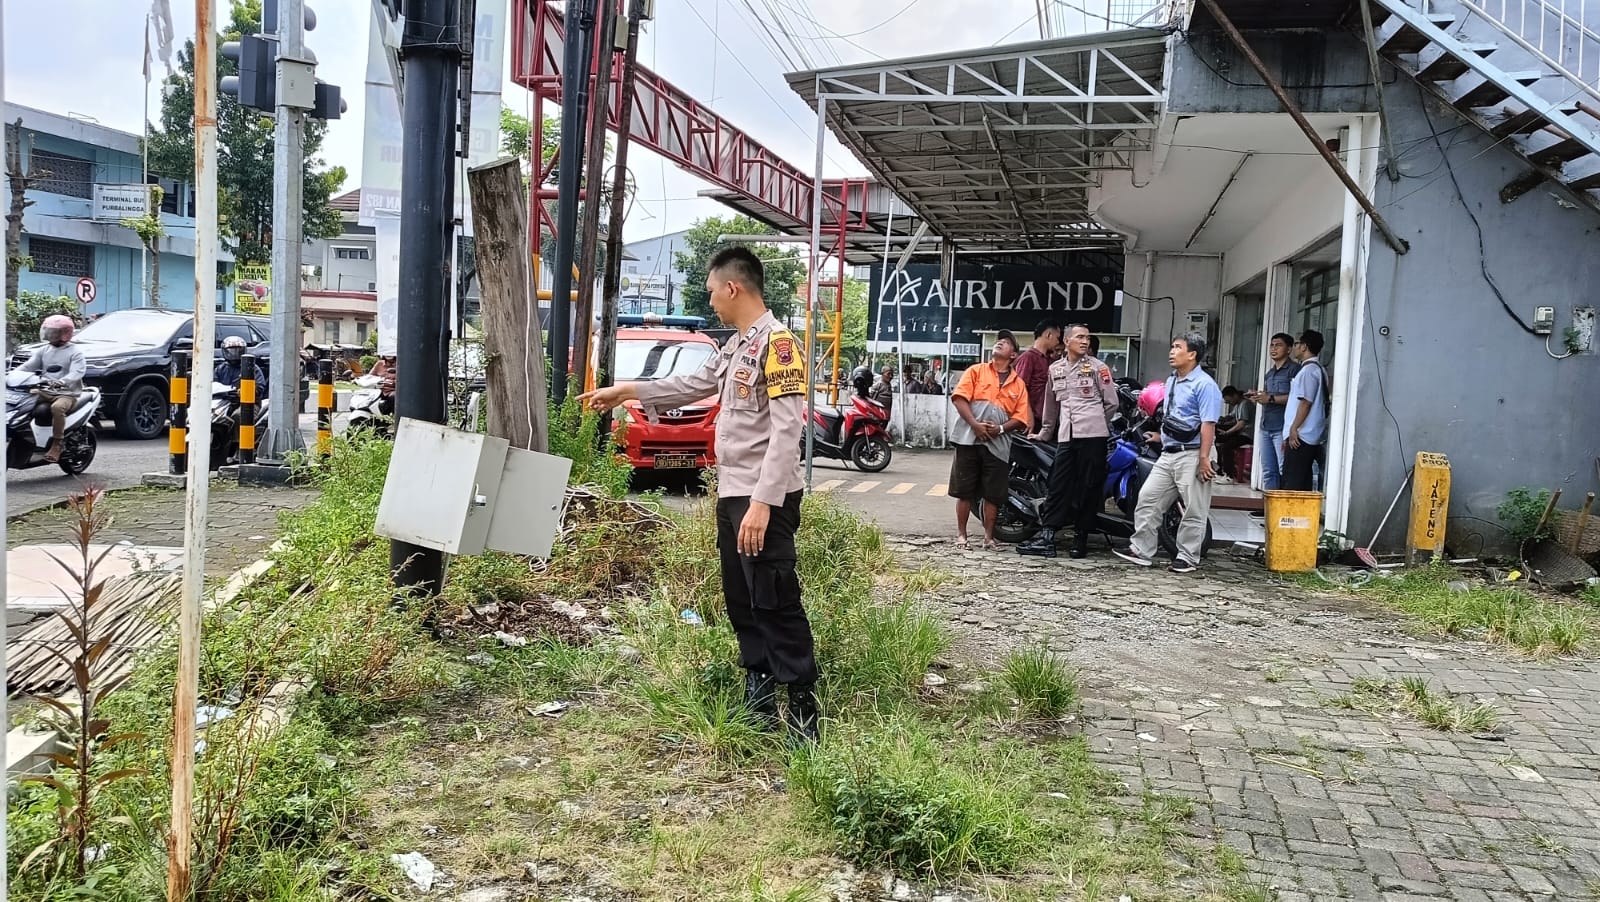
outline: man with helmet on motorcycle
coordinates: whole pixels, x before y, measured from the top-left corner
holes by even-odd
[[[66,315],[56,314],[45,318],[40,329],[40,340],[46,343],[19,367],[22,371],[39,373],[45,384],[34,392],[49,404],[52,414],[52,441],[44,459],[53,462],[59,462],[63,449],[62,441],[67,417],[76,403],[82,388],[87,364],[82,350],[72,344],[76,323]]]
[[[223,340],[221,347],[222,356],[214,368],[214,383],[238,390],[244,374],[243,359],[248,345],[240,335],[230,335]],[[265,375],[265,367],[258,362],[257,366],[258,372],[255,377],[257,381],[257,398],[264,398],[267,393],[268,381]]]

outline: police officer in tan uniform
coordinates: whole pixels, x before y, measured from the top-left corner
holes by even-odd
[[[1044,528],[1031,542],[1018,547],[1019,554],[1056,557],[1055,532],[1073,522],[1076,536],[1069,556],[1080,559],[1087,555],[1087,541],[1096,524],[1096,518],[1104,504],[1103,490],[1110,432],[1108,418],[1118,405],[1116,387],[1110,368],[1090,354],[1090,331],[1085,325],[1071,325],[1067,329],[1066,355],[1051,366],[1048,376],[1048,391],[1040,431],[1030,438],[1059,442],[1049,481],[1049,497],[1043,511]]]
[[[718,393],[721,407],[716,424],[718,546],[724,595],[746,676],[746,704],[763,724],[774,728],[778,721],[776,685],[787,686],[786,720],[796,737],[815,741],[819,728],[814,685],[818,675],[811,629],[802,602],[795,538],[800,519],[803,490],[801,443],[808,378],[802,344],[768,310],[763,297],[764,273],[760,259],[744,247],[721,250],[710,261],[706,286],[712,307],[722,321],[736,330],[715,356],[693,374],[596,390],[579,397],[596,411],[608,409],[637,398],[653,423],[657,413]]]

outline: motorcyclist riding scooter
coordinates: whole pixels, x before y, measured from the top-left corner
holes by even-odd
[[[242,406],[240,390],[245,371],[244,358],[247,345],[242,337],[236,335],[225,338],[221,348],[222,356],[216,365],[213,376],[211,445],[211,466],[216,467],[228,462],[237,454],[239,443],[239,429]],[[269,383],[264,367],[257,363],[254,375],[256,387],[256,408],[254,420],[258,432],[266,427],[268,418],[267,389]]]
[[[33,355],[18,368],[22,371],[38,373],[44,382],[30,391],[51,408],[52,438],[44,457],[47,462],[59,463],[63,450],[63,439],[68,415],[76,406],[83,388],[86,363],[83,351],[72,344],[76,324],[70,317],[58,314],[47,317],[41,325],[40,338],[46,344],[35,351]]]

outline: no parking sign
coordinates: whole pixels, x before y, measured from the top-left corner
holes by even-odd
[[[90,277],[82,277],[77,282],[75,288],[75,297],[81,305],[88,305],[95,300],[97,293],[96,282]]]

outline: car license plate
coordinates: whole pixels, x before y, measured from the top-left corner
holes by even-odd
[[[654,464],[657,469],[671,469],[694,468],[696,464],[696,454],[684,453],[686,454],[655,454],[654,459]]]

